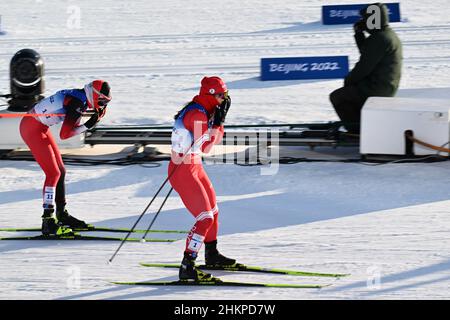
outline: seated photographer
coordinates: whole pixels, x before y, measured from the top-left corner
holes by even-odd
[[[361,110],[367,98],[373,96],[392,97],[396,94],[399,84],[401,76],[402,60],[402,45],[400,40],[396,34],[389,26],[389,17],[387,7],[383,4],[379,3],[375,3],[361,10],[361,19],[354,24],[354,35],[357,46],[360,52],[360,58],[354,67],[344,80],[344,87],[337,89],[330,94],[330,100],[335,110],[348,132],[359,134],[360,128],[360,118]],[[365,32],[369,34],[367,38]]]

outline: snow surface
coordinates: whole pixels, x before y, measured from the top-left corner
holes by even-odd
[[[115,286],[108,281],[176,279],[176,271],[139,267],[139,261],[179,263],[185,240],[170,243],[127,243],[110,266],[107,262],[119,244],[114,242],[0,242],[0,299],[397,299],[450,299],[450,214],[450,163],[390,164],[379,166],[345,163],[307,163],[280,166],[276,175],[261,175],[261,167],[245,167],[228,164],[205,165],[217,192],[221,217],[219,245],[224,254],[250,265],[324,272],[351,273],[340,280],[271,275],[217,272],[223,279],[259,282],[299,283],[329,283],[333,285],[324,289],[222,288],[201,288],[195,287],[161,288]],[[337,120],[327,95],[342,84],[341,80],[262,82],[258,80],[260,57],[327,55],[349,55],[352,65],[359,58],[350,26],[321,26],[320,8],[326,1],[234,1],[201,0],[188,3],[178,0],[160,1],[92,1],[21,0],[0,2],[3,35],[0,36],[0,92],[9,92],[9,60],[20,48],[29,47],[41,52],[46,64],[46,95],[64,87],[79,87],[91,79],[101,77],[111,82],[114,97],[103,124],[169,124],[174,113],[197,92],[199,82],[204,75],[218,75],[227,80],[234,104],[227,119],[229,124],[250,124]],[[156,168],[99,166],[94,167],[67,166],[67,188],[70,213],[101,226],[131,227],[166,176],[167,162]],[[449,98],[450,62],[450,17],[447,1],[434,1],[435,11],[422,1],[410,0],[401,2],[402,22],[393,25],[404,45],[404,66],[399,97]],[[0,227],[30,227],[40,225],[42,172],[34,162],[1,161],[0,166]],[[153,229],[189,229],[194,222],[175,193],[169,199]],[[81,15],[80,28],[69,28],[67,24],[71,15],[78,7]],[[139,227],[145,229],[153,215],[146,215]],[[155,212],[166,191],[158,197],[151,212]],[[154,236],[180,238],[174,235],[150,235]],[[12,236],[4,231],[0,236]]]

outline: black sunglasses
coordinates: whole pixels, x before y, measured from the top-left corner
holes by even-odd
[[[219,98],[223,99],[227,99],[228,97],[228,92],[223,92],[225,93],[219,93],[214,95],[217,96]]]

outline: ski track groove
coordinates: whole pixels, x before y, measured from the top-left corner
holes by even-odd
[[[337,26],[335,27],[326,27],[326,30],[315,29],[308,31],[297,30],[289,32],[277,31],[261,31],[234,33],[214,33],[192,34],[174,34],[146,35],[132,36],[128,35],[114,36],[94,36],[72,37],[38,38],[19,39],[15,38],[1,39],[0,44],[4,44],[8,43],[17,44],[18,42],[35,43],[55,42],[59,43],[74,42],[99,42],[106,43],[112,41],[145,41],[149,40],[160,41],[164,41],[176,39],[205,39],[210,42],[210,38],[240,38],[240,42],[242,37],[269,37],[272,39],[277,36],[285,36],[308,35],[315,36],[338,31],[344,29],[352,29],[348,26],[342,27]],[[423,35],[427,31],[431,31],[435,32],[439,30],[445,31],[450,30],[450,25],[435,25],[413,26],[403,26],[393,25],[393,27],[398,33],[409,32],[419,32]],[[316,24],[321,27],[320,22]]]

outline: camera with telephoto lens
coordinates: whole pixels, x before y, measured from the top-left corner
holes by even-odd
[[[11,60],[10,65],[10,76],[11,98],[8,102],[9,105],[8,110],[13,111],[27,111],[36,103],[43,98],[43,93],[45,89],[44,78],[44,62],[40,55],[35,50],[29,49],[22,49],[15,54]]]

